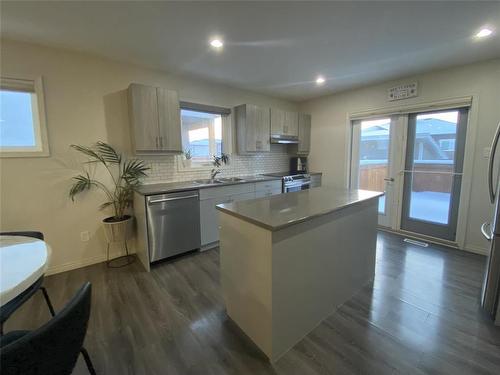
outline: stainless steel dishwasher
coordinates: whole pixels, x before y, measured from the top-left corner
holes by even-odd
[[[199,202],[199,196],[198,191],[186,191],[180,192],[149,196],[147,199],[147,224],[150,260],[152,262],[156,261],[192,250],[200,248],[201,244]]]

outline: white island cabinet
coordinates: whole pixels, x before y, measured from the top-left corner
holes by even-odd
[[[374,278],[378,198],[382,193],[358,190],[336,190],[325,188],[318,188],[216,206],[220,211],[220,265],[222,289],[228,315],[267,356],[271,361],[275,361],[306,335],[339,306],[351,297]]]

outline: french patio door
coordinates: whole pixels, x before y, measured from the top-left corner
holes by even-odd
[[[368,190],[386,192],[379,200],[379,225],[439,239],[455,241],[456,237],[468,115],[468,108],[456,108],[437,111],[428,111],[357,120],[352,120],[350,187]]]
[[[352,122],[351,166],[350,187],[359,189],[386,192],[380,199],[378,208],[379,216],[378,223],[382,226],[391,227],[397,213],[395,205],[397,191],[396,187],[397,171],[399,166],[398,157],[400,158],[399,145],[401,126],[398,126],[400,121],[399,116],[388,116],[364,120],[356,120]]]

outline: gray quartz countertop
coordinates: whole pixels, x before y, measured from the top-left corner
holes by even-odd
[[[302,222],[306,221],[312,218],[328,214],[359,203],[382,196],[385,193],[362,190],[335,189],[324,187],[283,194],[262,198],[217,205],[217,209],[221,211],[257,225],[269,230],[274,231]]]
[[[173,182],[169,183],[147,184],[141,186],[135,191],[138,193],[145,196],[149,195],[160,194],[183,191],[193,190],[197,190],[205,188],[217,187],[231,185],[257,182],[262,181],[278,180],[281,178],[259,175],[254,175],[252,176],[239,176],[237,177],[243,180],[237,181],[225,181],[221,183],[201,183],[193,181]]]

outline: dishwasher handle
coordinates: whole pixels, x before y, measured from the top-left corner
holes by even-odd
[[[149,200],[148,203],[150,205],[167,202],[194,198],[198,198],[198,195],[196,194],[192,194],[194,195],[182,196],[169,198],[165,198],[153,200]]]

